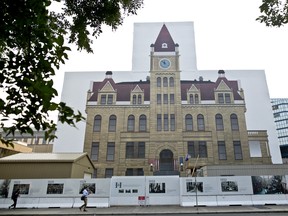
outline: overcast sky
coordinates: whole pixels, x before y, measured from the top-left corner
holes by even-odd
[[[267,82],[271,99],[283,97],[288,98],[288,90],[287,86],[288,76],[288,61],[287,57],[288,47],[288,25],[280,28],[270,28],[254,20],[260,15],[259,7],[262,1],[260,0],[144,0],[144,7],[138,11],[138,15],[131,16],[125,19],[123,25],[119,27],[117,31],[112,32],[110,28],[104,28],[104,33],[93,43],[94,54],[88,54],[84,51],[80,52],[76,51],[72,51],[69,55],[69,60],[59,70],[55,79],[55,85],[60,94],[62,88],[64,72],[69,71],[130,71],[132,66],[133,23],[138,22],[181,22],[190,21],[194,22],[195,39],[197,64],[198,70],[216,70],[220,69],[231,70],[263,69],[266,73]]]

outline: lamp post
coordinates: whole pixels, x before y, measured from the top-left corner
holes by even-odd
[[[151,162],[150,167],[150,172],[153,172],[153,164]]]

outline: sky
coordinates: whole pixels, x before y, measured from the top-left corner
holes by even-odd
[[[287,58],[288,44],[288,25],[280,28],[274,27],[266,27],[266,25],[255,20],[260,14],[259,6],[261,5],[262,0],[144,0],[143,8],[139,10],[137,15],[130,16],[125,18],[123,25],[118,27],[117,31],[112,31],[110,27],[104,27],[103,32],[94,42],[92,46],[95,54],[88,54],[84,51],[80,52],[73,48],[69,55],[69,60],[60,68],[55,77],[55,86],[60,96],[63,84],[64,72],[95,71],[131,71],[132,63],[133,27],[134,23],[153,22],[194,22],[197,66],[197,70],[241,70],[260,69],[265,71],[270,98],[288,98],[287,84],[288,76],[288,62]]]

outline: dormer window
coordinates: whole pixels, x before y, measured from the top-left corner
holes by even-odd
[[[167,43],[162,43],[162,48],[168,48],[168,47]]]
[[[218,93],[218,103],[222,104],[226,103],[224,104],[231,104],[231,94],[229,93]]]

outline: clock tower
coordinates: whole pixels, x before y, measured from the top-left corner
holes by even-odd
[[[150,131],[150,146],[156,157],[159,157],[160,166],[160,170],[173,170],[172,165],[177,158],[177,154],[184,155],[184,152],[182,139],[182,131],[181,96],[180,76],[179,63],[179,44],[175,44],[165,24],[164,24],[161,29],[159,34],[154,44],[151,44],[150,61]],[[161,145],[158,140],[162,140]]]

